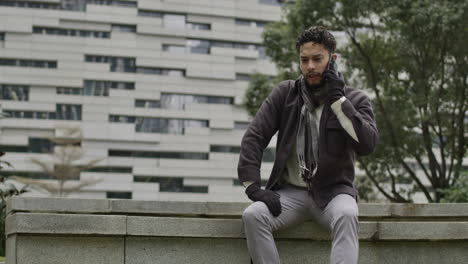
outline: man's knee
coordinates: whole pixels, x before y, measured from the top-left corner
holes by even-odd
[[[254,202],[245,209],[242,215],[242,219],[245,224],[252,224],[256,223],[261,222],[265,223],[268,222],[268,217],[269,213],[268,208],[263,202]]]

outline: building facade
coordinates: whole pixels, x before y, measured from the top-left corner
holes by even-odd
[[[265,54],[261,34],[266,23],[279,20],[281,16],[280,4],[273,0],[57,0],[0,1],[0,104],[5,118],[0,119],[0,147],[6,154],[5,159],[15,167],[1,170],[2,175],[18,175],[48,181],[49,177],[31,158],[52,163],[52,153],[58,151],[49,138],[60,136],[61,126],[78,127],[83,135],[79,144],[84,154],[77,164],[96,159],[101,160],[95,168],[83,171],[72,182],[99,179],[98,183],[84,188],[68,197],[97,198],[124,198],[151,200],[246,201],[243,188],[237,180],[237,162],[241,138],[250,120],[242,105],[250,75],[256,72],[274,76],[277,69]],[[273,139],[264,156],[261,176],[267,178],[272,166],[275,139]],[[26,195],[45,195],[34,191]]]

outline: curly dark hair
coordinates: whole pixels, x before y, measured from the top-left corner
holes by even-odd
[[[321,26],[316,26],[318,27],[311,27],[303,31],[296,41],[296,48],[298,52],[300,51],[300,47],[306,43],[311,42],[322,44],[330,53],[334,53],[336,48],[336,41],[334,37],[326,28]]]

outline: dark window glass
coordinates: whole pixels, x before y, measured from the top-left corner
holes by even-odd
[[[161,18],[163,17],[163,13],[155,11],[142,10],[138,10],[138,16],[144,16],[153,17],[157,17]]]
[[[5,39],[5,33],[1,32],[0,35],[0,41],[4,41]]]
[[[206,54],[210,54],[210,45],[211,47],[210,41],[206,40],[187,40],[187,46],[189,49],[191,53]]]
[[[273,5],[275,6],[279,6],[283,5],[278,1],[280,0],[258,0],[260,4]]]
[[[14,59],[6,59],[0,58],[0,65],[9,66],[17,66],[19,63],[19,61]]]
[[[17,7],[30,8],[49,9],[60,9],[60,4],[58,3],[45,3],[29,1],[8,1],[2,0],[4,1],[0,1],[0,6],[6,6]]]
[[[240,153],[240,146],[235,146],[217,145],[211,145],[210,148],[210,152],[214,152],[231,153]]]
[[[236,74],[236,80],[245,81],[250,81],[251,79],[250,75],[249,74],[237,73]]]
[[[132,167],[95,167],[83,171],[88,172],[106,173],[132,173]]]
[[[54,149],[54,143],[48,139],[46,138],[29,138],[29,152],[36,153],[52,153]]]
[[[57,87],[56,89],[56,93],[59,94],[76,95],[83,95],[83,90],[82,88],[68,87]]]
[[[194,120],[172,119],[156,118],[136,117],[136,126],[135,128],[136,132],[151,133],[156,133],[179,134],[184,134],[186,128],[193,127],[208,127],[209,125],[207,120]]]
[[[29,95],[29,86],[17,85],[0,85],[0,99],[3,100],[27,101],[28,101]]]
[[[161,108],[172,109],[184,109],[187,104],[199,103],[218,104],[233,104],[233,98],[231,97],[214,96],[196,95],[174,94],[170,94],[163,93],[161,96]]]
[[[127,7],[135,7],[136,9],[137,5],[137,2],[127,1],[114,0],[113,2],[112,0],[112,5],[116,6]]]
[[[133,116],[128,116],[114,115],[110,115],[109,118],[109,122],[124,123],[135,123],[136,118]]]
[[[82,105],[62,104],[57,104],[56,107],[56,119],[63,120],[81,120]]]
[[[215,47],[228,48],[233,48],[234,46],[235,45],[231,42],[215,41],[211,41],[211,47]]]
[[[190,22],[186,24],[186,25],[188,29],[201,30],[211,30],[211,25],[206,23],[192,23]]]
[[[28,147],[26,146],[8,145],[0,145],[0,151],[9,153],[7,152],[21,153],[28,152]]]
[[[106,192],[106,198],[109,199],[132,199],[132,192]]]
[[[186,47],[182,45],[162,44],[162,49],[163,51],[167,51],[173,53],[184,54],[186,51]]]
[[[51,68],[57,68],[57,63],[53,61],[45,61],[33,60],[13,59],[0,59],[0,65],[11,66],[30,67]]]
[[[34,26],[33,29],[33,33],[42,34],[45,32],[45,34],[52,35],[73,36],[85,37],[106,38],[110,38],[110,32],[100,31],[91,31],[87,30],[71,29],[54,28],[46,27],[38,27]]]
[[[185,70],[175,69],[167,69],[148,67],[137,67],[136,70],[137,73],[148,74],[161,75],[174,76],[178,76],[182,77],[185,76]]]
[[[160,108],[161,106],[160,101],[156,100],[150,100],[136,99],[135,102],[135,107],[150,108]]]
[[[136,32],[136,25],[127,25],[117,24],[113,24],[111,29],[112,31],[127,32]]]
[[[0,176],[6,177],[13,176],[19,176],[32,179],[52,179],[52,177],[42,172],[38,172],[22,171],[10,171],[0,170]]]
[[[159,183],[159,188],[160,192],[180,192],[203,193],[208,193],[208,186],[183,186],[183,178],[179,177],[167,177],[145,176],[134,176],[134,182],[144,182]]]

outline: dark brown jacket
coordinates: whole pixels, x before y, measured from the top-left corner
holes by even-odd
[[[311,195],[319,207],[324,208],[332,198],[341,193],[349,194],[356,198],[357,193],[353,185],[354,175],[354,161],[356,155],[366,155],[374,152],[378,139],[378,134],[369,98],[362,92],[353,88],[345,87],[345,95],[347,99],[342,104],[342,110],[352,123],[360,143],[352,139],[342,127],[330,106],[330,102],[325,102],[320,121],[319,132],[320,130],[318,169],[312,184]],[[296,134],[300,112],[303,102],[299,94],[299,81],[290,80],[281,82],[270,94],[261,106],[242,139],[238,168],[238,177],[241,182],[252,181],[260,183],[260,170],[263,151],[268,145],[273,135],[278,131],[275,162],[266,188],[274,191],[282,187],[280,178],[286,166],[286,161],[296,139]]]

